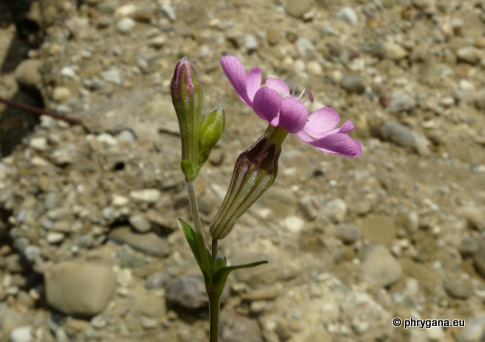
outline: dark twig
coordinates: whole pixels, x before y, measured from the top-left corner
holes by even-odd
[[[48,110],[35,107],[29,105],[23,104],[10,100],[0,97],[0,102],[12,107],[27,111],[34,114],[39,115],[46,115],[58,120],[61,120],[69,123],[73,125],[82,125],[82,121],[77,119],[67,117]]]

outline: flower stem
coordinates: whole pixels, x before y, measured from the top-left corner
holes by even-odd
[[[210,265],[209,256],[207,252],[206,253],[206,248],[203,231],[201,221],[198,210],[198,207],[195,194],[194,186],[192,181],[186,181],[186,185],[189,197],[189,203],[192,217],[199,247],[200,252],[202,255],[202,264],[209,266]]]
[[[219,332],[219,323],[220,301],[220,294],[215,294],[212,290],[212,292],[209,296],[209,304],[210,326],[210,342],[218,342]]]

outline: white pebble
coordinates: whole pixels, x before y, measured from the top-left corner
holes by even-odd
[[[340,9],[337,16],[341,19],[347,22],[352,25],[356,26],[358,22],[358,18],[357,15],[353,9],[349,7],[344,7]]]
[[[134,20],[128,17],[124,17],[119,20],[116,25],[117,30],[121,33],[126,34],[132,31],[134,28],[136,24]]]

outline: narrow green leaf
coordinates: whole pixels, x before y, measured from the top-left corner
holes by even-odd
[[[226,282],[228,276],[231,272],[236,270],[256,267],[260,265],[268,263],[269,262],[265,260],[261,260],[263,261],[259,261],[251,263],[239,265],[222,267],[214,272],[213,283],[215,292],[221,294]]]
[[[201,265],[201,256],[199,248],[197,241],[197,237],[195,232],[190,225],[181,218],[178,218],[185,236],[194,256],[198,264]]]

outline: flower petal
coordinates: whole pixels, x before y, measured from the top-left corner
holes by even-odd
[[[356,157],[360,155],[362,151],[361,146],[359,141],[354,140],[346,134],[342,133],[336,133],[323,138],[319,139],[309,142],[309,144],[316,147],[324,152],[332,154],[336,154],[341,156],[350,157]]]
[[[304,128],[305,133],[310,136],[316,138],[321,138],[325,136],[328,132],[336,127],[340,120],[339,115],[334,109],[327,107],[323,107],[310,115],[306,124]]]
[[[258,67],[251,69],[248,73],[246,77],[246,89],[247,95],[252,104],[254,99],[255,93],[260,89],[262,76],[261,71]]]
[[[339,133],[347,133],[351,131],[355,128],[353,122],[349,120],[347,120],[341,127],[339,130]]]
[[[266,86],[259,89],[254,96],[253,107],[254,110],[258,116],[266,120],[271,122],[277,115],[280,109],[281,103],[281,98],[279,94],[274,90]]]
[[[243,64],[234,56],[230,55],[222,58],[220,62],[224,72],[237,93],[241,99],[243,101],[250,106],[252,106],[252,102],[249,98],[247,94],[247,81],[245,72]]]
[[[287,84],[281,80],[276,78],[268,78],[265,83],[266,86],[276,91],[281,94],[289,94],[289,88]]]
[[[278,126],[282,126],[290,133],[296,133],[302,130],[307,122],[308,115],[308,111],[304,105],[298,100],[292,97],[287,97],[282,100],[279,119]]]

